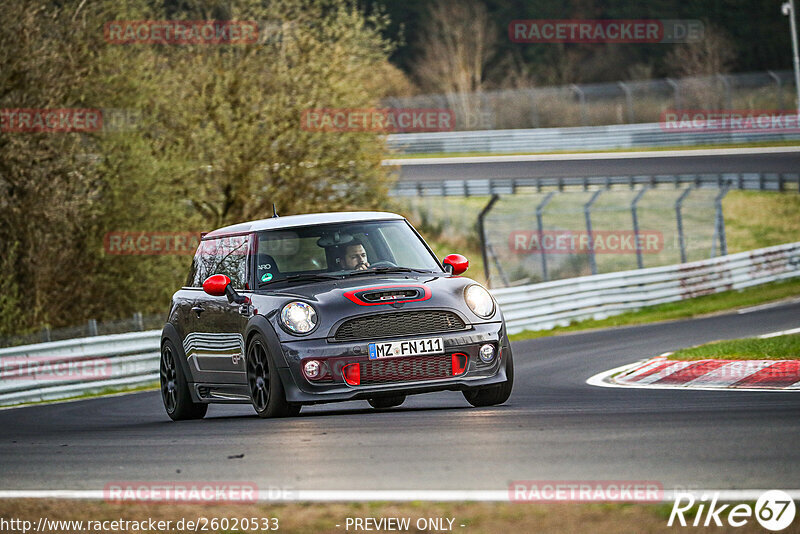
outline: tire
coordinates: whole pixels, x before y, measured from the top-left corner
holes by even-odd
[[[188,384],[182,368],[179,364],[177,352],[173,344],[169,339],[163,343],[160,364],[160,378],[162,402],[169,417],[174,421],[184,420],[201,419],[207,414],[208,404],[202,403],[193,403]]]
[[[248,344],[246,361],[247,379],[252,404],[259,417],[264,418],[284,417],[298,414],[300,410],[300,404],[291,404],[286,401],[284,389],[282,383],[270,357],[265,339],[261,334],[257,332]]]
[[[399,406],[405,401],[406,397],[405,395],[398,395],[398,396],[374,398],[368,399],[368,403],[375,409],[381,410]]]
[[[506,364],[506,370],[507,380],[500,384],[487,387],[463,391],[464,398],[474,407],[483,407],[501,404],[507,401],[510,396],[513,386],[514,371],[513,358],[509,349]]]

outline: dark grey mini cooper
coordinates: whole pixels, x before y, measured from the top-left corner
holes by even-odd
[[[513,361],[503,317],[490,292],[472,280],[460,276],[468,267],[467,259],[454,253],[440,262],[414,228],[400,215],[377,212],[351,212],[278,217],[234,225],[203,235],[185,285],[174,294],[168,320],[162,332],[160,373],[162,398],[168,415],[174,420],[203,418],[209,403],[251,403],[262,418],[297,415],[304,404],[365,399],[377,410],[402,405],[407,395],[444,390],[460,391],[473,406],[497,405],[509,399],[513,382]]]

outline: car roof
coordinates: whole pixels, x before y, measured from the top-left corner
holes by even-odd
[[[362,211],[364,212],[337,212],[297,215],[276,217],[235,224],[215,230],[203,236],[204,240],[231,235],[248,233],[257,231],[282,229],[305,226],[310,226],[334,223],[357,222],[380,220],[405,220],[402,216],[393,213],[385,212]]]

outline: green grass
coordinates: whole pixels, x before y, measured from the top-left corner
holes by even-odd
[[[783,193],[772,192],[768,193],[749,191],[730,191],[723,201],[723,211],[725,218],[727,240],[729,253],[745,251],[800,240],[800,195],[796,191]]]
[[[800,295],[800,278],[790,280],[770,283],[739,291],[729,291],[646,308],[635,312],[626,313],[600,320],[588,320],[575,323],[565,327],[557,327],[551,330],[525,331],[509,336],[512,341],[543,337],[570,332],[611,327],[636,325],[664,321],[690,318],[769,302]]]
[[[451,157],[476,157],[499,156],[530,155],[567,154],[587,153],[585,154],[600,153],[629,152],[654,152],[670,150],[696,150],[722,148],[744,148],[796,146],[800,145],[800,141],[766,141],[762,142],[721,144],[712,144],[688,146],[683,145],[679,146],[624,148],[597,150],[568,150],[552,151],[499,153],[487,152],[456,152],[413,154],[404,154],[400,153],[388,155],[386,159],[417,159]]]
[[[773,360],[800,359],[800,334],[793,334],[763,339],[753,338],[719,341],[680,350],[670,355],[668,359],[677,360],[731,359],[740,360]]]

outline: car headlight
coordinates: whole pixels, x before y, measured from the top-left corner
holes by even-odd
[[[485,319],[490,317],[494,314],[495,308],[494,300],[486,289],[479,285],[475,284],[468,287],[465,291],[465,300],[469,308],[478,316]]]
[[[289,331],[300,334],[304,334],[309,332],[314,329],[317,323],[317,314],[313,307],[305,302],[296,301],[286,304],[282,309],[280,318],[282,323]]]

